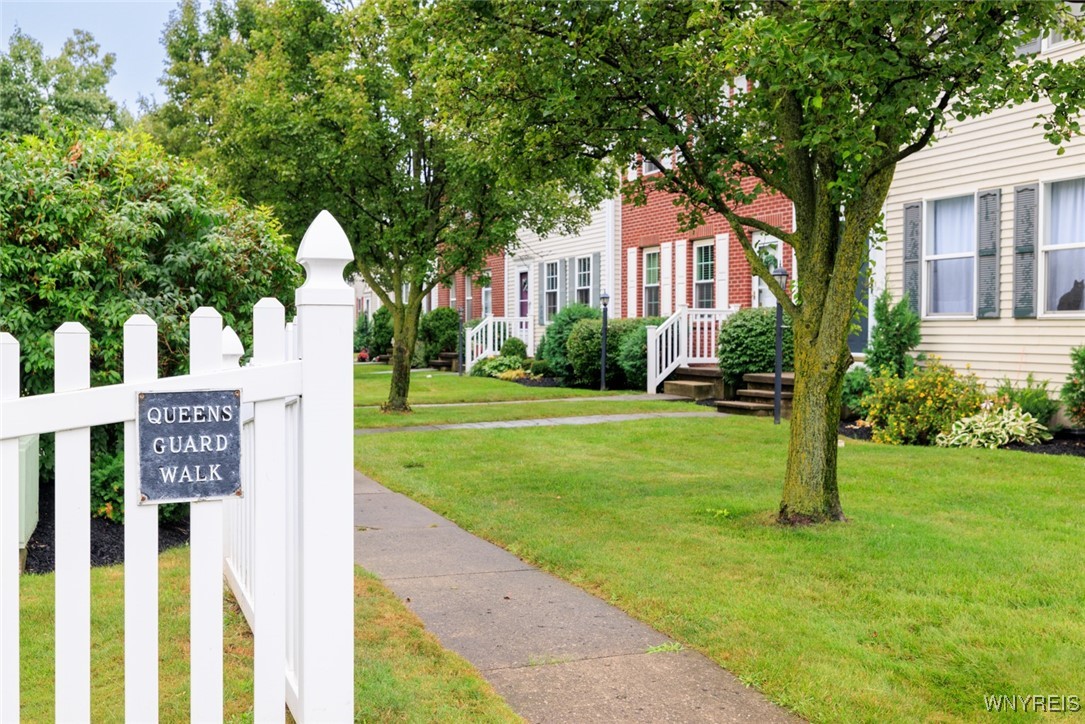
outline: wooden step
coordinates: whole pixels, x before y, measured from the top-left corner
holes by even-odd
[[[748,373],[743,375],[742,380],[747,383],[758,384],[774,384],[775,376],[774,372],[767,372],[765,373]],[[781,380],[784,386],[794,386],[794,372],[781,372]]]
[[[722,379],[722,373],[718,365],[698,365],[694,366],[682,366],[675,370],[671,375],[671,379]]]
[[[669,380],[664,382],[663,389],[664,393],[668,394],[681,396],[693,400],[697,401],[714,398],[714,385],[709,382],[700,382],[681,380]]]
[[[766,390],[760,389],[745,388],[738,391],[738,398],[757,398],[751,401],[758,401],[764,399],[771,401],[774,399],[775,393],[773,389]],[[781,389],[781,400],[789,403],[793,396],[793,392],[789,389],[785,387]]]
[[[756,416],[772,416],[774,413],[773,403],[749,402],[738,400],[733,401],[720,401],[716,403],[717,411],[722,413],[739,415]],[[781,415],[785,418],[789,416],[789,408],[785,406],[781,406]]]
[[[439,359],[430,360],[430,366],[435,369],[444,371],[451,370],[454,364],[454,360]]]

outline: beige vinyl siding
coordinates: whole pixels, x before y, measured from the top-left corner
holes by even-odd
[[[1044,201],[1048,182],[1085,177],[1085,137],[1073,139],[1062,156],[1044,139],[1041,127],[1034,127],[1043,104],[1026,104],[960,123],[952,123],[935,144],[899,164],[886,203],[886,283],[895,299],[901,298],[903,285],[903,204],[923,200],[926,223],[930,200],[994,189],[1001,189],[999,260],[999,319],[923,319],[920,351],[937,356],[959,370],[969,369],[991,385],[1004,378],[1022,380],[1030,371],[1040,379],[1050,379],[1055,394],[1069,372],[1069,348],[1085,343],[1085,315],[1044,315],[1039,287],[1037,291],[1038,319],[1015,319],[1013,315],[1014,187],[1028,183],[1042,184],[1040,210],[1041,235],[1045,222]],[[1078,43],[1060,46],[1045,57],[1071,59],[1085,55],[1085,45]],[[1044,272],[1041,254],[1036,255],[1036,278]],[[929,281],[924,267],[922,295],[929,294]],[[929,231],[925,224],[923,244],[925,253]]]

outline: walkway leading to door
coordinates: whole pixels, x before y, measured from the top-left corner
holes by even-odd
[[[583,425],[663,418],[704,417],[719,417],[720,413],[709,410],[702,412],[680,412],[638,413],[529,419],[467,423],[355,429],[356,436],[382,433],[469,429],[521,428],[539,426],[572,425]]]
[[[520,715],[532,722],[794,722],[799,721],[699,653],[682,650],[672,640],[586,592],[525,563],[504,550],[474,536],[421,505],[356,472],[355,477],[355,561],[380,577],[423,621],[442,643],[471,662]],[[510,427],[505,423],[484,423],[462,427]],[[608,416],[639,419],[664,415]]]

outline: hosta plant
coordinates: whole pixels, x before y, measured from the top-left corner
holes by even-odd
[[[1034,445],[1051,439],[1052,434],[1029,413],[1025,412],[1017,405],[995,408],[994,404],[986,403],[983,410],[978,414],[956,421],[949,432],[939,434],[936,439],[937,445],[943,447],[1000,448],[1012,443]]]

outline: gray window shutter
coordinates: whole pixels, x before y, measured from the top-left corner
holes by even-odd
[[[910,307],[915,313],[920,314],[921,287],[920,260],[922,244],[922,202],[913,202],[904,204],[904,239],[903,272],[904,292],[908,294]]]
[[[1038,237],[1037,215],[1038,211],[1038,184],[1016,186],[1014,192],[1014,252],[1013,313],[1015,318],[1034,318],[1036,314],[1036,249]]]
[[[999,306],[999,259],[998,252],[1000,244],[1001,219],[1000,214],[1000,189],[979,191],[977,209],[977,273],[978,293],[977,316],[981,319],[997,319],[1000,313]]]
[[[557,305],[559,310],[566,306],[567,292],[567,279],[565,267],[565,260],[557,260],[558,284],[558,303]]]
[[[538,319],[540,326],[546,323],[545,313],[546,305],[546,298],[545,291],[546,287],[545,262],[540,262],[538,266],[538,287],[539,291],[537,304],[538,306]]]
[[[592,297],[592,306],[597,308],[600,307],[601,273],[601,263],[600,265],[601,256],[599,252],[592,253],[591,262],[592,286],[591,299]]]
[[[570,304],[576,302],[576,261],[575,257],[571,257],[565,260],[566,285],[565,288],[565,303]]]

